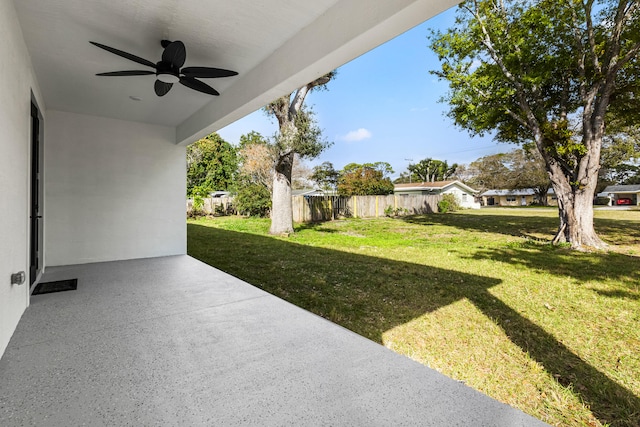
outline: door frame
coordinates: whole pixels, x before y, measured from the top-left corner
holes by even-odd
[[[29,223],[29,237],[28,241],[29,249],[29,283],[31,291],[43,273],[44,237],[44,229],[43,212],[44,204],[43,189],[44,167],[43,131],[44,127],[43,118],[40,110],[33,96],[32,95],[30,113],[30,155],[29,159],[30,165],[29,172],[29,205],[28,209]]]

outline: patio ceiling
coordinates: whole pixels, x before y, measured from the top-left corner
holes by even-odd
[[[337,67],[456,4],[457,0],[399,0],[380,2],[365,0],[316,0],[309,2],[286,0],[237,1],[209,0],[14,0],[27,46],[47,109],[51,109],[176,127],[176,143],[187,144],[254,111],[273,99]],[[154,76],[118,77],[97,77],[95,73],[146,68],[135,63],[90,45],[91,40],[126,51],[154,62],[158,61],[162,52],[161,39],[182,40],[187,48],[187,66],[209,66],[239,71],[239,76],[206,80],[222,94],[217,98],[176,85],[164,98],[157,97],[153,90]]]

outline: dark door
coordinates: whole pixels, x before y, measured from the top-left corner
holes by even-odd
[[[30,212],[30,284],[33,284],[40,269],[41,259],[40,237],[42,216],[40,214],[40,176],[41,172],[40,145],[40,125],[39,112],[36,105],[32,102],[31,107],[32,140],[31,143],[31,189]]]

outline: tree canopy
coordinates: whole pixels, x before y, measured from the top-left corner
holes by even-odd
[[[206,137],[199,140],[187,147],[187,194],[190,198],[196,195],[204,197],[213,191],[226,190],[232,189],[235,181],[238,165],[238,161],[235,148],[229,143],[224,140],[216,133],[212,133]]]
[[[523,149],[515,149],[508,153],[501,153],[482,157],[471,163],[467,169],[466,183],[481,191],[492,189],[516,189],[533,188],[539,203],[546,204],[548,191],[551,186],[551,182],[546,172],[544,162],[536,151],[527,151]]]
[[[253,131],[240,137],[238,149],[239,167],[237,182],[237,194],[235,200],[236,208],[239,213],[255,216],[267,216],[271,208],[271,188],[273,177],[274,154],[270,142],[258,132]]]
[[[316,183],[322,190],[327,191],[336,191],[339,176],[339,172],[335,170],[334,165],[330,162],[326,161],[319,165],[314,167],[310,179]]]
[[[409,164],[408,168],[407,168],[411,175],[411,180],[414,182],[428,182],[443,181],[452,177],[455,173],[458,166],[456,163],[449,165],[447,161],[444,161],[430,158],[426,158],[415,164]]]
[[[339,174],[337,190],[338,194],[346,196],[363,195],[383,195],[392,194],[394,190],[394,186],[387,174],[393,173],[393,170],[387,162],[378,162],[374,163],[369,163],[361,164],[353,163],[347,164]]]

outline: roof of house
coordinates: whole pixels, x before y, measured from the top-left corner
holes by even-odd
[[[532,196],[536,194],[533,188],[526,188],[524,189],[503,189],[487,190],[480,195],[485,196]],[[554,189],[550,188],[546,194],[554,194]]]
[[[601,192],[604,193],[640,193],[640,184],[635,184],[637,185],[616,185],[608,186]]]
[[[458,187],[471,193],[477,193],[478,191],[470,187],[458,180],[450,180],[446,181],[422,182],[411,183],[395,184],[394,191],[416,191],[420,190],[427,191],[443,190],[454,185]]]

